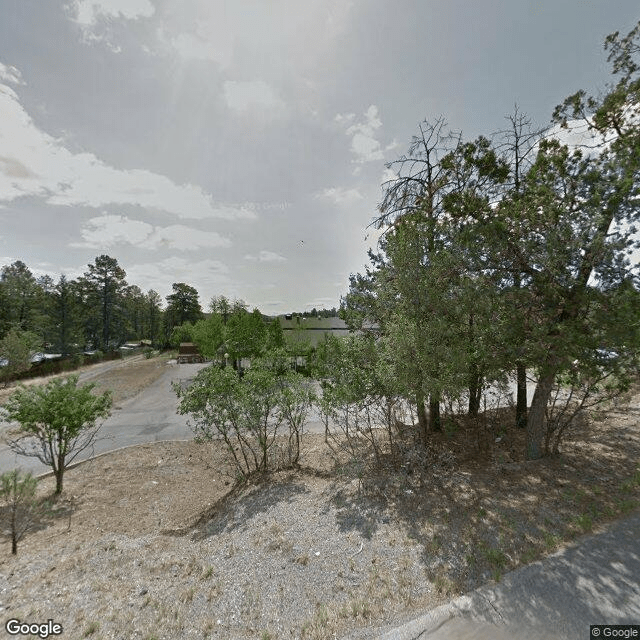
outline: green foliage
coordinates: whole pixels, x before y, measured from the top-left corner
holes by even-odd
[[[221,437],[227,446],[230,458],[241,477],[246,477],[256,472],[263,472],[282,466],[289,466],[297,462],[303,425],[313,396],[304,377],[287,370],[282,351],[254,359],[250,368],[242,378],[233,368],[214,365],[200,371],[190,386],[186,389],[177,384],[173,387],[180,400],[179,413],[192,415],[195,437],[204,440]],[[279,434],[284,436],[283,441],[278,441]]]
[[[6,505],[6,511],[4,521],[8,523],[9,529],[0,533],[4,533],[10,537],[12,542],[12,554],[17,554],[17,544],[29,529],[34,525],[38,511],[36,497],[37,481],[31,473],[23,474],[18,470],[14,470],[4,473],[0,477],[0,496]]]
[[[202,315],[202,310],[199,301],[198,293],[196,289],[184,283],[173,283],[172,288],[172,293],[167,296],[167,308],[165,313],[167,320],[167,325],[170,330],[177,325],[181,325],[187,322],[194,323],[201,319]]]
[[[80,453],[93,445],[99,428],[96,424],[97,418],[106,418],[109,414],[112,402],[109,391],[97,396],[92,393],[95,385],[91,384],[77,387],[78,376],[71,376],[65,379],[56,379],[43,386],[21,387],[11,396],[3,408],[5,420],[19,422],[19,437],[9,443],[10,448],[18,454],[35,457],[45,464],[51,467],[56,478],[56,494],[61,493],[63,486],[63,477],[65,469]]]
[[[9,362],[0,368],[0,380],[4,381],[5,385],[11,380],[16,378],[20,374],[30,369],[31,365],[31,356],[34,351],[40,347],[40,338],[35,334],[31,332],[15,329],[11,329],[0,342],[0,360],[4,359]]]
[[[177,348],[184,342],[194,342],[194,332],[193,334],[194,326],[189,322],[176,326],[172,330],[169,342],[172,347]]]
[[[477,412],[483,386],[506,377],[512,371],[534,370],[540,380],[528,415],[526,457],[535,458],[555,450],[567,428],[595,400],[608,400],[628,388],[630,376],[636,370],[640,333],[637,279],[629,257],[635,246],[634,225],[640,218],[640,128],[639,25],[625,37],[613,34],[606,40],[618,83],[596,100],[579,91],[556,110],[554,119],[565,126],[580,117],[597,137],[589,151],[568,147],[550,135],[538,142],[538,133],[526,133],[517,111],[511,120],[513,128],[501,152],[484,136],[467,143],[460,134],[447,132],[444,120],[422,123],[407,153],[390,165],[397,176],[387,184],[377,223],[383,230],[379,254],[370,253],[371,265],[364,275],[351,276],[351,288],[342,305],[342,316],[356,329],[376,324],[378,357],[369,360],[371,381],[382,363],[394,374],[383,378],[395,382],[385,393],[392,399],[396,393],[413,402],[426,439],[428,435],[425,400],[429,399],[431,429],[439,427],[440,403],[469,395],[469,413]],[[559,409],[551,400],[559,386],[569,390],[569,402]],[[362,395],[364,373],[355,370],[350,392]],[[326,398],[341,386],[333,386]]]
[[[275,318],[267,327],[266,346],[267,350],[279,349],[285,346],[284,334],[281,323],[279,318]]]
[[[241,310],[234,312],[229,318],[225,330],[225,348],[233,360],[258,357],[263,353],[266,347],[267,329],[259,311],[256,309],[251,313]]]
[[[118,264],[117,260],[107,255],[101,255],[96,258],[93,264],[89,264],[81,282],[87,314],[87,331],[93,335],[95,344],[99,345],[102,350],[107,351],[113,347],[113,342],[117,340],[117,326],[122,323],[122,309],[120,304],[126,285],[126,272]]]
[[[224,341],[224,326],[221,316],[216,314],[209,317],[210,318],[200,320],[195,324],[191,330],[191,336],[192,340],[198,347],[201,354],[208,358],[213,358],[217,356],[220,348]]]
[[[39,289],[35,278],[32,273],[24,263],[18,260],[7,266],[3,266],[0,272],[0,282],[2,286],[3,298],[6,305],[3,310],[4,319],[8,326],[12,326],[21,331],[32,331],[36,329]]]

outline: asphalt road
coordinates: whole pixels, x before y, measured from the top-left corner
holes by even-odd
[[[586,640],[590,638],[633,637],[640,638],[640,513],[637,511],[612,524],[604,532],[583,537],[571,546],[545,559],[507,574],[498,584],[485,586],[404,624],[375,630],[359,630],[343,640],[543,640]],[[603,630],[597,635],[590,636],[590,625],[637,625],[637,635],[612,635]]]
[[[181,416],[176,413],[178,402],[171,385],[173,381],[189,382],[207,364],[167,364],[167,372],[153,384],[136,396],[122,403],[103,424],[100,430],[99,437],[93,448],[82,453],[75,461],[127,446],[162,440],[187,440],[193,438],[193,432],[187,424],[188,416]],[[17,467],[36,474],[51,470],[36,459],[13,454],[7,445],[0,444],[0,473]],[[120,366],[122,361],[114,361],[92,366],[80,374],[80,384],[89,381],[107,370]],[[324,433],[325,427],[318,410],[313,407],[305,424],[305,432]],[[498,402],[498,395],[490,398],[491,403]],[[529,399],[533,393],[533,385],[529,385]],[[7,424],[0,422],[0,430]],[[510,391],[515,395],[515,384]]]
[[[193,437],[192,429],[186,424],[189,417],[176,414],[178,400],[171,386],[172,381],[187,382],[195,376],[197,371],[207,365],[197,364],[168,364],[166,373],[138,395],[123,402],[102,425],[99,434],[99,438],[92,451],[88,449],[76,459],[79,460],[122,447],[161,440],[187,440]],[[51,470],[36,459],[16,455],[5,445],[0,445],[0,473],[18,467],[34,473],[41,473]],[[90,372],[81,381],[82,383],[98,373]]]
[[[171,386],[172,382],[189,383],[206,364],[167,364],[167,371],[155,382],[136,396],[123,402],[102,425],[99,432],[99,438],[92,450],[85,451],[75,461],[79,461],[109,451],[133,445],[163,440],[189,440],[193,438],[193,432],[187,424],[189,417],[177,414],[178,400]],[[35,474],[49,472],[50,468],[45,466],[36,459],[15,455],[7,445],[0,444],[0,473],[19,467],[25,471],[30,471]],[[314,408],[305,426],[305,431],[324,433],[324,425]],[[86,382],[103,372],[120,364],[103,363],[102,368],[91,369],[81,374],[80,383]],[[0,422],[0,428],[6,423]]]

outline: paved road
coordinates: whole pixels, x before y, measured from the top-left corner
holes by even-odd
[[[166,374],[138,395],[122,403],[103,424],[100,431],[100,439],[95,445],[93,452],[88,450],[79,456],[78,460],[119,448],[159,440],[184,440],[193,438],[192,430],[187,425],[188,417],[176,414],[177,399],[171,387],[173,381],[189,382],[206,364],[168,364]],[[36,459],[18,456],[11,452],[6,445],[0,443],[0,473],[16,467],[35,473],[41,473],[49,470]],[[122,361],[113,361],[95,365],[80,374],[80,383],[87,382],[108,370],[122,365]],[[307,432],[324,433],[325,427],[318,410],[313,407],[304,428]],[[529,391],[530,398],[533,392],[533,386]]]
[[[188,417],[176,414],[178,401],[170,383],[175,380],[188,381],[196,375],[197,371],[207,365],[197,364],[168,364],[166,373],[138,395],[123,402],[120,409],[114,410],[112,414],[103,424],[99,433],[99,440],[95,445],[93,455],[115,449],[136,444],[161,440],[183,440],[192,438],[193,434],[187,423]],[[24,470],[39,473],[50,470],[35,459],[17,456],[5,445],[0,445],[0,473],[18,466]],[[90,456],[92,452],[87,451],[77,459]],[[91,371],[85,380],[94,376]]]
[[[551,640],[588,640],[590,636],[589,626],[593,624],[638,624],[638,635],[633,637],[640,638],[640,513],[636,512],[608,526],[605,532],[584,537],[575,544],[541,561],[511,572],[497,585],[485,586],[405,624],[376,630],[359,630],[343,640]],[[612,637],[603,633],[600,638]]]
[[[171,386],[172,382],[177,381],[188,383],[206,364],[181,364],[169,363],[165,374],[138,395],[123,402],[102,425],[93,451],[88,450],[79,456],[76,461],[115,449],[138,444],[163,440],[188,440],[193,438],[193,433],[187,422],[189,417],[176,414],[178,400]],[[0,473],[18,467],[34,473],[43,473],[51,470],[36,459],[19,456],[10,451],[7,445],[0,444]],[[304,429],[309,432],[324,433],[325,426],[314,408]],[[81,374],[80,382],[86,382],[105,371],[120,364],[104,363],[100,368],[92,369]]]

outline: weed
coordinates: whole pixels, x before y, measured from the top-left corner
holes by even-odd
[[[323,640],[332,637],[329,621],[329,615],[326,606],[322,604],[319,604],[316,610],[313,620],[304,623],[301,630],[301,638],[312,640]]]
[[[96,622],[91,622],[87,627],[84,632],[84,636],[85,638],[90,636],[99,630],[99,624]]]
[[[442,539],[438,535],[434,535],[432,539],[427,543],[427,549],[433,554],[437,553],[442,547]]]
[[[308,554],[304,554],[299,556],[294,559],[294,562],[303,566],[307,566],[310,560]]]
[[[210,566],[203,571],[202,578],[204,580],[211,578],[214,572],[214,568]]]
[[[628,499],[626,500],[621,500],[617,501],[617,506],[621,514],[625,514],[629,512],[634,509],[637,503],[633,500]]]
[[[275,636],[274,636],[267,630],[263,630],[261,634],[261,640],[275,640]]]
[[[591,531],[593,527],[593,517],[589,514],[585,513],[580,516],[576,517],[575,522],[585,533]]]
[[[528,564],[536,560],[538,556],[538,550],[532,547],[533,548],[528,549],[524,552],[522,554],[520,558],[522,564]]]
[[[369,603],[363,599],[351,601],[350,605],[351,609],[351,615],[354,619],[360,617],[364,619],[368,619],[371,615],[371,611]]]
[[[492,572],[492,577],[495,582],[500,582],[501,578],[502,578],[502,574],[501,570],[496,568]]]
[[[508,559],[504,552],[499,549],[495,548],[488,548],[483,552],[486,558],[495,568],[500,569],[504,568],[508,564]]]
[[[555,549],[557,546],[559,541],[559,537],[549,532],[544,532],[543,535],[545,543],[546,548],[549,550]]]

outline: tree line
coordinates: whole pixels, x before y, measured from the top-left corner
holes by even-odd
[[[378,250],[369,252],[370,264],[364,272],[350,276],[350,290],[342,301],[341,314],[352,328],[375,327],[375,335],[361,338],[359,378],[367,367],[370,374],[361,394],[382,388],[381,396],[409,398],[424,442],[444,425],[442,412],[464,399],[469,416],[478,416],[484,389],[514,380],[517,385],[515,424],[527,431],[526,458],[533,459],[556,450],[568,425],[590,402],[604,400],[627,388],[636,371],[640,338],[640,295],[638,285],[636,225],[640,216],[640,76],[639,72],[640,22],[628,35],[612,34],[604,40],[614,80],[597,98],[579,90],[555,109],[550,126],[539,130],[516,108],[502,132],[469,140],[449,128],[443,118],[422,122],[406,154],[386,166],[396,175],[384,185],[384,195],[374,224],[382,233]],[[581,144],[564,144],[563,133],[583,131]],[[527,375],[537,382],[528,409]],[[376,349],[368,348],[367,341],[375,340]]]

